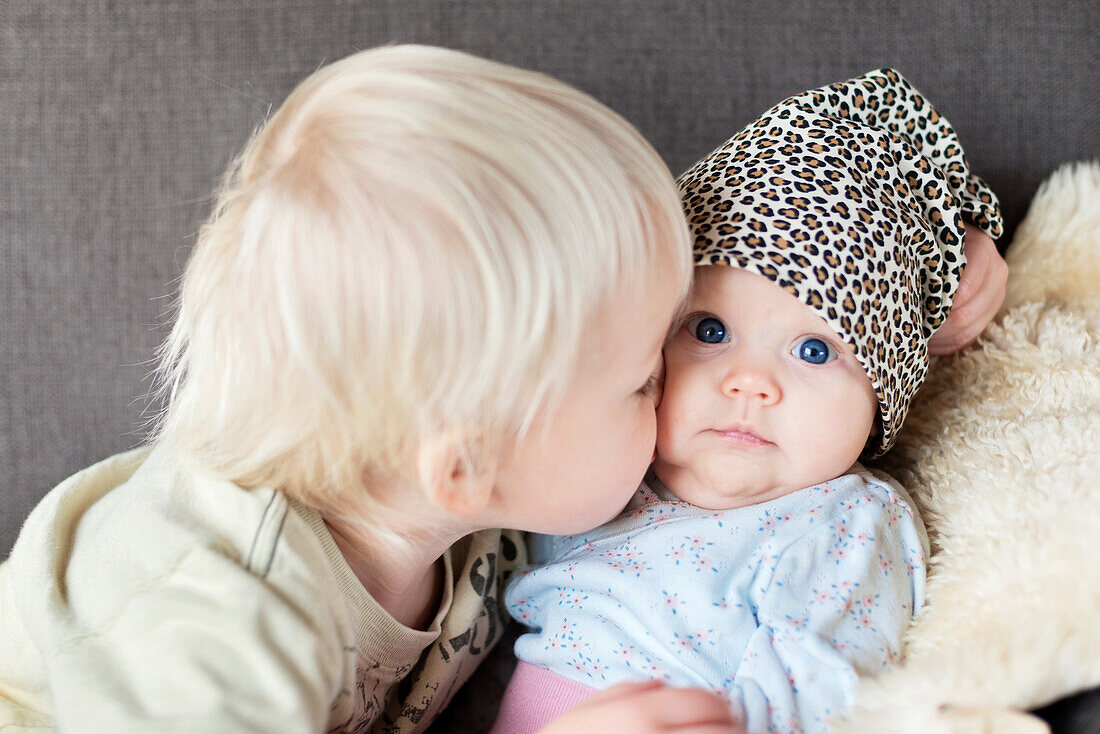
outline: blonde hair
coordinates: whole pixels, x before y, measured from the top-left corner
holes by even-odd
[[[521,436],[541,408],[552,408],[572,376],[583,332],[609,294],[648,286],[656,276],[677,279],[686,291],[690,277],[690,246],[678,194],[666,165],[631,125],[589,96],[546,76],[442,48],[398,46],[360,52],[322,68],[302,82],[254,136],[227,173],[213,213],[201,231],[183,276],[177,321],[160,354],[160,383],[168,399],[158,438],[175,442],[215,474],[247,486],[276,486],[315,508],[329,505],[369,475],[407,474],[422,439],[451,427],[487,436]]]

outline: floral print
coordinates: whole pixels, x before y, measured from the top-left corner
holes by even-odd
[[[621,516],[584,534],[540,540],[534,553],[544,564],[515,577],[504,597],[511,615],[532,630],[516,641],[518,657],[581,683],[601,689],[623,680],[658,678],[675,685],[700,685],[720,692],[752,732],[815,732],[825,730],[831,717],[849,710],[856,675],[876,673],[898,661],[901,637],[923,598],[927,551],[925,532],[901,489],[889,477],[857,466],[849,475],[765,503],[721,512],[693,507],[678,500],[650,474]]]

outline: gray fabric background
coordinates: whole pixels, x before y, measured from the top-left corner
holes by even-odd
[[[484,1],[462,0],[254,0],[8,1],[0,5],[0,450],[0,559],[7,554],[25,514],[51,486],[83,466],[140,442],[148,361],[162,336],[175,282],[220,173],[252,129],[300,78],[326,61],[385,42],[423,42],[449,46],[554,74],[602,99],[640,127],[678,173],[769,106],[792,93],[890,64],[902,71],[955,124],[975,168],[1002,196],[1010,226],[1019,221],[1038,183],[1060,162],[1100,155],[1097,94],[1100,2],[1026,2],[983,0],[968,2],[601,0]]]

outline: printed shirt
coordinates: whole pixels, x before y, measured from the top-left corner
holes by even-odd
[[[582,534],[542,540],[536,555],[545,565],[519,572],[504,595],[510,614],[533,630],[517,639],[517,657],[597,689],[625,680],[658,678],[678,686],[702,686],[722,693],[750,732],[808,732],[825,730],[831,717],[848,712],[857,675],[876,674],[898,659],[901,637],[923,600],[928,549],[924,528],[903,490],[890,477],[855,466],[852,474],[760,504],[724,511],[707,510],[679,501],[650,474],[622,514],[603,526]]]

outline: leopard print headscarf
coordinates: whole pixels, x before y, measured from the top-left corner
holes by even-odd
[[[963,266],[964,217],[996,239],[1003,229],[997,198],[981,179],[972,174],[956,135],[949,124],[896,70],[884,69],[783,100],[682,175],[678,182],[694,239],[695,265],[725,264],[755,272],[770,279],[814,309],[844,338],[869,376],[878,399],[881,430],[864,452],[873,458],[890,448],[928,368],[928,339],[948,316]]]

